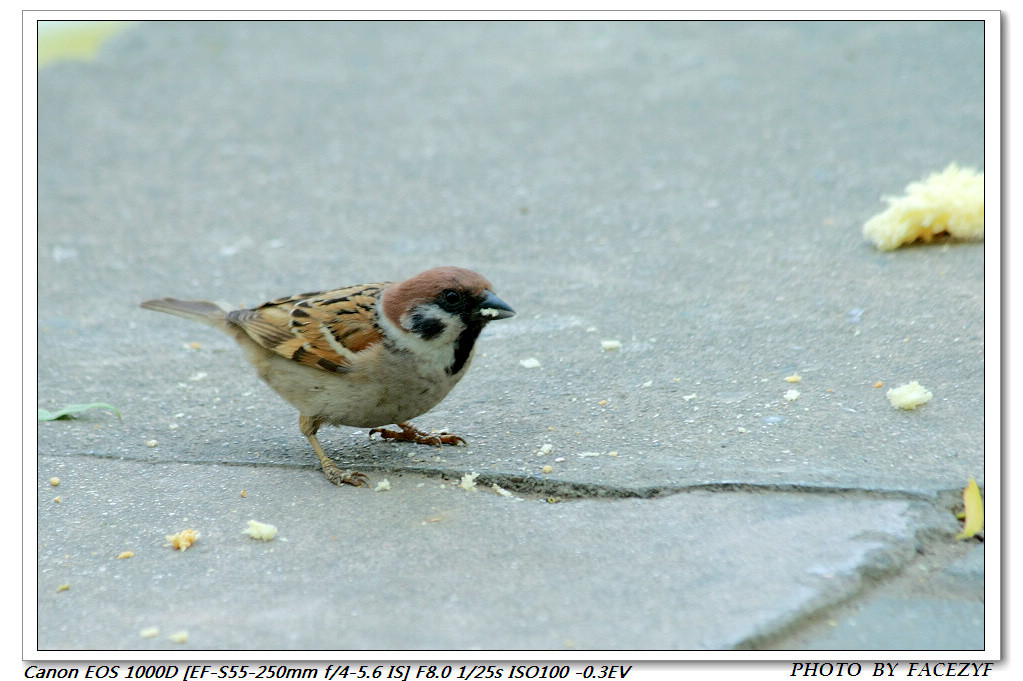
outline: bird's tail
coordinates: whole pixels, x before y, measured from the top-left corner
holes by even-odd
[[[169,298],[144,301],[140,306],[145,309],[158,311],[201,322],[222,329],[226,324],[226,311],[218,305],[212,302],[199,300],[189,301]]]

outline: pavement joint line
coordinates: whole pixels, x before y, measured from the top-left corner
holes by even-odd
[[[858,587],[846,595],[815,606],[808,606],[805,612],[798,612],[790,616],[787,621],[782,621],[772,625],[765,625],[766,631],[754,634],[730,647],[735,650],[765,650],[778,649],[773,642],[794,636],[827,617],[829,613],[857,601],[865,599],[882,588],[884,584],[904,573],[916,561],[912,560],[891,568],[881,577],[862,573],[862,567],[857,570],[859,576]]]
[[[635,488],[626,488],[596,483],[546,479],[525,475],[480,473],[476,479],[477,485],[497,485],[510,491],[537,497],[556,498],[558,502],[567,501],[622,499],[653,499],[699,491],[797,494],[921,502],[927,503],[940,510],[951,510],[961,498],[961,489],[949,489],[926,493],[912,490],[882,489],[843,486],[803,485],[796,483],[765,484],[734,481],[705,482],[680,485],[648,486]],[[196,459],[139,459],[110,454],[73,453],[68,455],[42,454],[53,458],[80,457],[158,465],[182,464],[187,465],[253,467],[273,467],[297,470],[319,470],[315,464],[262,461],[216,461]],[[368,472],[418,475],[426,477],[454,479],[476,471],[445,468],[405,466],[384,466],[336,460],[339,464]]]
[[[857,588],[844,597],[838,598],[814,608],[809,608],[801,615],[794,615],[789,622],[771,628],[772,630],[754,634],[736,643],[732,648],[736,650],[777,650],[782,649],[783,642],[826,621],[841,610],[857,603],[866,601],[876,594],[882,593],[886,586],[903,577],[917,565],[923,562],[927,547],[917,548],[913,558],[898,565],[891,564],[888,568],[882,569],[874,565],[863,565],[856,569],[860,579]],[[918,539],[923,531],[917,530]],[[835,619],[842,619],[839,614]],[[930,547],[936,544],[932,541]]]

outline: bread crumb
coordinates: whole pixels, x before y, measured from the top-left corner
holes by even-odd
[[[916,381],[891,389],[887,392],[887,396],[892,405],[897,408],[908,410],[912,410],[932,399],[933,395],[929,390],[922,386]]]
[[[152,440],[148,440],[144,443],[146,447],[154,448],[158,446],[158,441],[154,439],[150,439]]]
[[[143,638],[154,638],[159,635],[159,627],[151,627],[140,630],[139,635]]]
[[[124,551],[117,556],[118,559],[125,559],[132,558],[135,554],[131,551]]]
[[[621,348],[621,342],[618,340],[601,340],[601,346],[603,351],[615,351]]]
[[[375,485],[374,491],[380,492],[385,491],[390,491],[391,487],[388,479],[382,479]]]
[[[872,386],[875,388],[880,388],[884,386],[883,381],[879,380]]]
[[[57,592],[61,592],[68,591],[70,588],[70,584],[65,583],[58,586],[56,590]]]
[[[552,466],[550,465],[544,465],[542,469],[543,474],[550,474],[553,470]]]
[[[518,361],[523,368],[532,369],[541,367],[541,363],[535,357],[532,357]]]
[[[241,497],[243,498],[247,498],[247,490],[243,489],[242,491],[241,489]]]
[[[800,392],[794,389],[790,389],[785,393],[784,398],[788,401],[792,401],[796,400],[800,396]]]
[[[58,477],[51,477],[48,483],[55,487],[59,485],[60,481]]]
[[[199,539],[199,533],[192,529],[187,529],[178,533],[166,536],[166,540],[173,549],[184,551],[193,545]]]
[[[494,482],[492,485],[492,490],[497,494],[506,497],[511,497],[513,496],[512,492],[501,487]]]
[[[241,531],[254,539],[265,541],[271,541],[276,535],[277,529],[274,525],[262,523],[250,518],[247,528]]]
[[[618,456],[618,452],[616,451],[612,451],[608,452],[607,456],[612,457],[616,457]]]
[[[864,225],[863,232],[879,250],[892,250],[915,241],[930,242],[934,236],[944,233],[961,240],[982,241],[984,236],[984,174],[971,168],[960,168],[953,162],[941,172],[935,172],[922,181],[909,184],[902,197],[884,197],[890,206],[883,212],[873,217]]]
[[[467,473],[462,476],[458,486],[467,491],[476,491],[476,485],[475,480],[478,476],[478,473]]]
[[[785,381],[791,383],[796,383],[800,382],[801,376],[797,374],[799,373],[795,373],[791,375],[784,378]]]
[[[188,635],[187,631],[178,631],[168,636],[169,640],[175,643],[182,644],[187,643],[188,639]]]

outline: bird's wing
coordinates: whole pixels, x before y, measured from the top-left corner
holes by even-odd
[[[240,327],[260,345],[282,356],[325,371],[343,373],[350,370],[355,355],[382,341],[382,333],[376,321],[377,313],[376,306],[382,292],[390,283],[380,283],[354,286],[317,293],[307,293],[273,300],[254,308],[233,311],[227,314],[228,321]]]

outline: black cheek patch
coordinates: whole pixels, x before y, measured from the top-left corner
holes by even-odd
[[[425,315],[420,312],[414,312],[410,317],[410,331],[418,335],[425,340],[430,340],[438,336],[444,331],[446,327],[443,321],[435,317]]]

